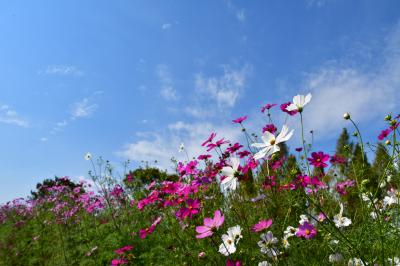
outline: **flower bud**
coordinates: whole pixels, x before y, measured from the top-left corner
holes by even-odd
[[[384,119],[386,121],[390,121],[391,119],[391,115],[386,115]]]
[[[396,120],[391,120],[390,123],[391,127],[392,126],[396,125]]]
[[[358,133],[357,132],[353,132],[352,136],[353,135],[355,137],[359,136],[358,135]]]
[[[390,140],[387,140],[386,139],[385,144],[389,146],[390,144],[391,146],[391,144]]]
[[[343,118],[347,120],[350,119],[350,114],[346,112],[345,114],[344,112]]]

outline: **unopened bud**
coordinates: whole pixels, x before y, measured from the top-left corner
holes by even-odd
[[[357,131],[356,133],[355,131],[352,135],[355,137],[359,136],[358,135]]]
[[[385,144],[389,146],[390,144],[391,146],[391,144],[390,140],[387,140],[386,139]]]
[[[350,114],[346,112],[345,114],[344,112],[343,118],[347,120],[350,119]]]
[[[392,126],[396,125],[396,120],[391,120],[390,123],[391,127]]]
[[[389,121],[391,120],[391,115],[386,115],[384,119],[384,120]]]

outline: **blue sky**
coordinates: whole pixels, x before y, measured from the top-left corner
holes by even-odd
[[[1,172],[0,202],[27,195],[37,182],[55,175],[77,178],[87,177],[90,166],[83,158],[86,152],[108,159],[118,166],[127,159],[132,159],[132,168],[142,160],[158,159],[160,167],[167,168],[171,156],[179,157],[178,146],[183,141],[191,157],[203,151],[198,145],[212,131],[229,138],[238,139],[241,133],[231,122],[234,117],[249,115],[248,127],[258,132],[265,121],[259,111],[262,104],[290,101],[294,95],[312,92],[313,100],[305,111],[307,129],[315,129],[315,148],[333,152],[336,138],[345,123],[341,115],[348,110],[359,124],[367,140],[375,141],[376,136],[384,125],[382,118],[386,113],[400,113],[400,1],[388,1],[307,0],[301,1],[254,1],[212,0],[204,1],[6,1],[0,3],[0,145]],[[283,123],[284,118],[280,112],[274,112],[278,127]],[[298,118],[292,118],[287,122],[298,132]],[[288,145],[296,148],[299,143],[297,135]]]

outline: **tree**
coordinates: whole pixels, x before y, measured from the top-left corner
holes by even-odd
[[[36,187],[37,191],[31,191],[31,197],[36,200],[36,199],[43,198],[49,195],[50,195],[50,191],[48,189],[52,187],[61,186],[67,187],[69,191],[73,191],[75,188],[79,187],[82,193],[84,192],[83,184],[79,184],[72,181],[69,178],[65,177],[61,177],[61,178],[56,176],[54,179],[46,179],[41,183],[37,183]]]

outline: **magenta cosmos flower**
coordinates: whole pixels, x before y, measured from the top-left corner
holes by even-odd
[[[300,238],[301,237],[306,238],[304,239],[309,239],[315,237],[316,233],[317,235],[317,230],[313,225],[308,223],[309,222],[304,222],[303,225],[300,225],[296,233],[296,236]]]
[[[277,105],[278,104],[268,104],[270,103],[267,104],[261,108],[261,112],[263,113],[267,110],[269,110],[273,107]]]
[[[392,130],[393,129],[389,128],[385,130],[382,130],[379,136],[378,137],[379,140],[382,140],[386,138],[392,131]]]
[[[224,221],[224,217],[221,213],[220,210],[216,210],[214,214],[214,218],[208,218],[208,217],[204,219],[204,225],[202,226],[198,226],[196,227],[196,231],[198,234],[197,233],[196,238],[204,238],[213,235],[213,231],[214,229],[218,229],[223,223]]]
[[[268,219],[270,220],[261,220],[256,224],[252,227],[253,232],[259,232],[270,227],[272,224],[272,219]]]
[[[242,116],[244,117],[240,117],[232,121],[234,123],[238,123],[239,124],[243,122],[243,121],[247,119],[247,116]]]
[[[327,154],[325,154],[321,151],[317,152],[313,152],[311,155],[312,158],[307,158],[311,165],[313,165],[316,167],[320,168],[324,168],[328,166],[325,162],[329,160],[330,156]]]

